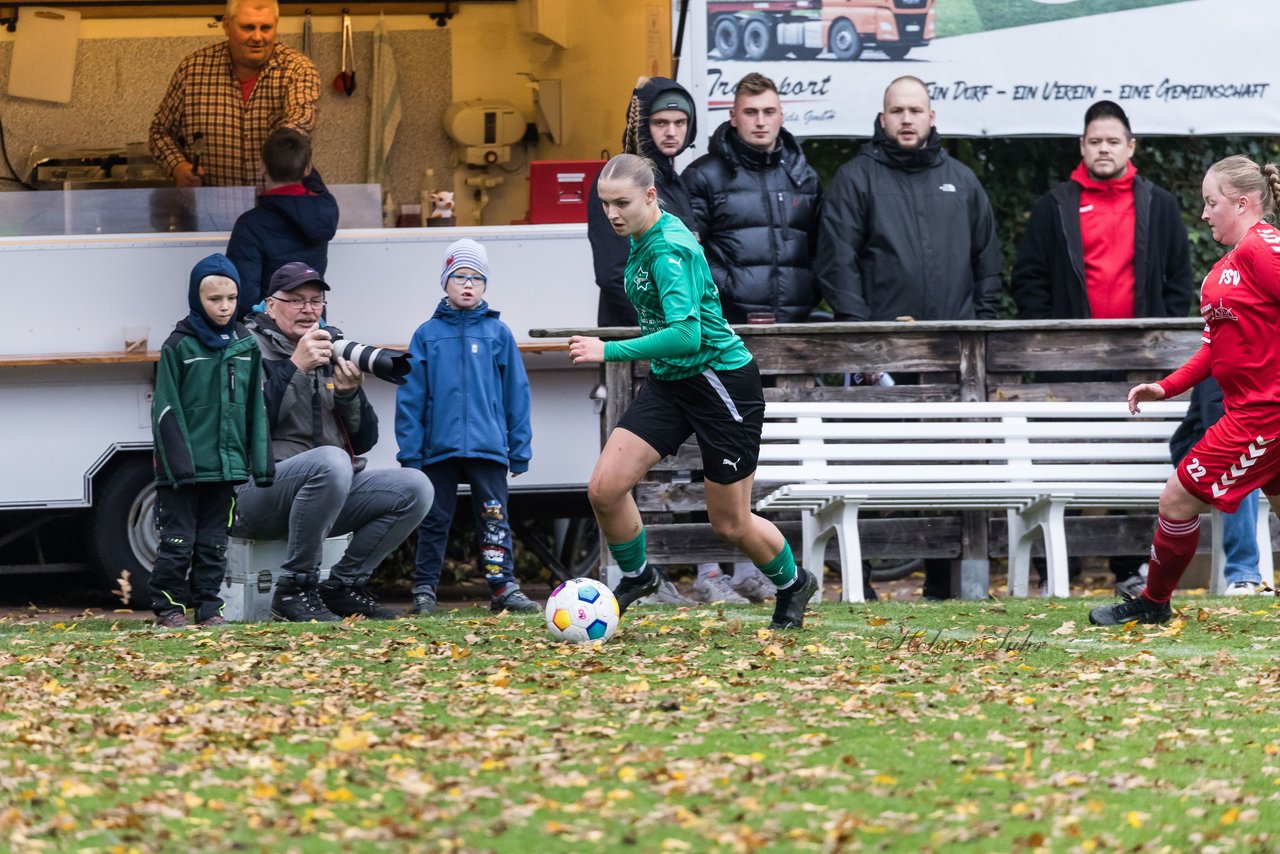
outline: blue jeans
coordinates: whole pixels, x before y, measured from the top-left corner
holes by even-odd
[[[438,588],[450,531],[456,508],[457,489],[460,483],[467,482],[471,485],[471,502],[480,550],[480,563],[491,591],[495,592],[514,580],[513,543],[508,510],[507,466],[491,460],[474,458],[453,458],[422,467],[435,489],[435,500],[420,524],[413,581],[413,592]]]
[[[1255,490],[1244,499],[1235,513],[1228,515],[1223,513],[1223,543],[1225,556],[1224,577],[1228,585],[1241,581],[1260,583],[1259,558],[1256,531],[1259,508],[1259,491]]]

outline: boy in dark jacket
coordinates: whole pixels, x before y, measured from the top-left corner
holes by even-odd
[[[189,608],[198,625],[223,625],[222,602],[218,595],[225,571],[227,539],[236,486],[252,477],[260,486],[270,484],[273,474],[262,385],[260,353],[253,338],[235,319],[238,291],[238,271],[224,255],[214,254],[196,264],[189,279],[189,316],[179,322],[161,348],[152,411],[157,487],[155,500],[160,543],[149,583],[157,624],[166,628],[185,628]]]
[[[328,242],[336,235],[339,213],[336,201],[311,163],[311,142],[307,136],[291,128],[280,128],[269,135],[263,146],[262,159],[268,178],[266,189],[258,199],[256,207],[242,214],[235,223],[227,246],[227,255],[241,273],[239,302],[236,317],[241,320],[266,297],[264,290],[273,273],[287,262],[302,261],[323,276],[326,270]]]
[[[413,369],[397,393],[396,432],[400,465],[424,470],[435,489],[435,501],[420,526],[413,585],[413,614],[433,614],[459,483],[465,481],[471,484],[471,502],[479,540],[481,561],[491,593],[491,611],[539,611],[540,606],[523,594],[515,580],[506,477],[527,472],[531,456],[530,387],[512,332],[482,298],[487,288],[489,269],[485,248],[472,239],[461,239],[448,248],[440,281],[445,293],[432,318],[417,329],[410,345]]]

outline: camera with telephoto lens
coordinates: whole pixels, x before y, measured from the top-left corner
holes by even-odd
[[[410,364],[411,354],[398,350],[361,344],[342,338],[342,333],[334,327],[328,327],[333,343],[331,362],[335,365],[340,358],[353,362],[361,371],[372,374],[380,379],[400,385],[405,384],[407,375],[411,368]]]

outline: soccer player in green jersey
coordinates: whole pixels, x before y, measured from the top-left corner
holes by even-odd
[[[623,281],[627,296],[636,309],[643,336],[632,340],[605,342],[595,337],[575,336],[570,339],[570,353],[574,364],[650,359],[651,372],[640,392],[610,435],[587,487],[593,510],[623,577],[614,592],[621,609],[656,590],[662,579],[660,568],[647,564],[643,523],[631,490],[662,457],[674,454],[691,434],[696,436],[702,455],[707,512],[714,532],[743,551],[778,588],[772,629],[801,628],[806,605],[819,588],[812,573],[798,571],[790,548],[776,526],[751,511],[751,491],[758,457],[765,404],[758,369],[745,345],[724,319],[717,290],[696,237],[675,217],[662,211],[654,184],[652,164],[637,155],[621,154],[611,159],[600,173],[597,186],[606,217],[616,232],[632,240]]]

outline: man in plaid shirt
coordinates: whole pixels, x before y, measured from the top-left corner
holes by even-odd
[[[152,121],[149,138],[150,152],[179,187],[261,185],[263,180],[259,166],[262,146],[269,132],[284,125],[308,134],[314,129],[320,88],[318,71],[306,56],[276,41],[279,12],[277,0],[229,0],[222,25],[228,40],[190,54],[179,65]]]

